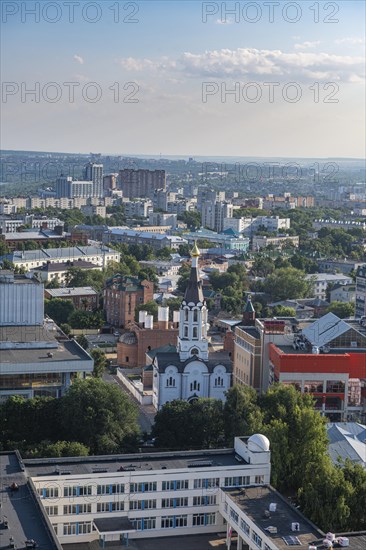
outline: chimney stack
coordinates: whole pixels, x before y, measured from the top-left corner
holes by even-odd
[[[139,324],[141,328],[144,328],[144,326],[147,314],[147,311],[143,310],[141,311],[139,311]]]
[[[173,320],[174,328],[177,328],[179,325],[180,316],[180,312],[178,311],[173,311]]]
[[[153,328],[153,315],[146,315],[145,320],[145,329],[148,329],[152,330]]]
[[[167,307],[163,307],[159,306],[158,311],[158,328],[162,330],[168,330],[169,326],[169,308]]]

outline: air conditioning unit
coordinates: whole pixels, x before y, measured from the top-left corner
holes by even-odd
[[[349,539],[346,537],[339,537],[338,540],[338,544],[343,547],[348,547],[349,545]]]
[[[269,506],[269,511],[272,512],[276,512],[277,507],[277,503],[270,503]]]

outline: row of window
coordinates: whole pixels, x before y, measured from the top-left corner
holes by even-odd
[[[172,387],[176,388],[176,380],[174,377],[170,376],[166,379],[166,386],[167,388]],[[218,376],[214,381],[214,387],[223,387],[224,385],[224,380],[222,376]],[[201,384],[196,381],[195,381],[190,384],[190,391],[194,391],[195,390],[200,391],[200,385]],[[198,354],[198,350],[194,350],[197,351]]]
[[[91,496],[94,494],[93,489],[93,485],[81,486],[65,486],[63,489],[63,496],[68,498],[72,497],[87,496]],[[125,484],[104,484],[102,485],[97,485],[96,490],[97,495],[116,495],[125,493]],[[167,480],[162,482],[161,491],[172,491],[185,490],[189,489],[189,480]],[[130,483],[130,494],[137,493],[154,492],[158,491],[157,482],[140,482],[138,483]],[[219,487],[220,483],[220,478],[201,478],[193,480],[193,489]],[[224,487],[250,485],[250,476],[235,476],[233,477],[226,477],[224,480]],[[38,494],[43,498],[59,498],[59,487],[50,486],[37,489]],[[255,476],[255,482],[256,484],[265,482],[263,476]]]
[[[82,503],[84,504],[63,505],[63,515],[75,515],[92,513],[92,503]],[[109,512],[124,511],[124,501],[112,501],[110,502],[103,502],[97,503],[97,512]],[[140,510],[157,509],[157,500],[135,500],[129,502],[129,510]],[[161,508],[173,508],[188,507],[189,504],[188,497],[184,497],[180,498],[176,498],[162,499]],[[216,495],[208,495],[206,496],[201,496],[193,497],[193,506],[202,506],[217,505],[217,499]],[[48,516],[57,516],[59,512],[58,506],[46,506],[45,510]]]
[[[63,524],[63,535],[68,536],[88,534],[93,531],[92,522],[71,522]],[[167,529],[187,527],[188,525],[188,515],[174,515],[172,516],[161,516],[161,529]],[[201,513],[199,514],[194,514],[192,518],[192,526],[199,526],[216,525],[216,513]],[[134,528],[139,531],[156,529],[156,517],[148,517],[144,518],[139,518],[131,519],[131,522]],[[57,525],[54,525],[55,532],[57,533]]]
[[[161,517],[161,529],[170,529],[186,527],[188,526],[188,515],[170,515]],[[192,519],[192,526],[199,526],[216,525],[216,513],[200,513],[198,514],[193,514]],[[140,531],[154,529],[156,528],[156,517],[149,517],[145,518],[140,518],[130,519],[135,529]]]
[[[238,525],[240,525],[240,529],[250,538],[250,527],[248,523],[244,519],[240,518],[240,524],[239,521],[239,516],[237,512],[230,506],[228,512],[228,505],[229,504],[225,503],[225,510],[229,515],[232,520]],[[262,548],[262,538],[252,529],[251,538],[254,543],[258,548]],[[270,547],[266,544],[264,544],[264,550],[270,550]]]

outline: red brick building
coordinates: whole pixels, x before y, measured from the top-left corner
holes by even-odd
[[[106,315],[106,321],[115,327],[125,328],[129,324],[134,322],[135,311],[135,307],[153,300],[154,286],[153,282],[132,277],[117,274],[107,280],[104,292],[104,308]]]

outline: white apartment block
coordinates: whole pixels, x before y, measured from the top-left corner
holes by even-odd
[[[326,300],[327,294],[328,284],[333,286],[338,285],[351,285],[353,282],[352,277],[341,274],[318,273],[314,274],[305,276],[307,280],[312,280],[314,283],[314,296],[323,300]]]
[[[221,202],[207,201],[202,204],[202,226],[213,230],[217,232],[222,232],[224,229],[224,222],[225,218],[232,218],[233,214],[233,204],[226,202]]]
[[[186,536],[191,534],[214,533],[226,530],[222,508],[222,491],[237,488],[254,487],[259,492],[270,482],[270,454],[268,438],[257,433],[249,438],[235,438],[234,449],[226,449],[128,455],[47,459],[34,459],[24,461],[27,474],[31,479],[61,544],[93,541],[99,538],[101,546],[110,541],[119,541],[127,545],[129,539],[175,536]]]
[[[49,263],[55,263],[76,262],[80,260],[86,261],[105,268],[110,261],[120,262],[120,253],[104,245],[99,246],[83,246],[60,248],[41,249],[29,251],[15,251],[6,257],[18,267],[23,268],[28,271],[31,269],[37,268]]]
[[[232,229],[238,232],[244,232],[245,236],[250,236],[262,228],[270,232],[285,231],[290,228],[290,218],[281,218],[278,216],[273,216],[269,217],[265,216],[259,216],[255,218],[247,218],[243,217],[239,218],[225,218],[223,222],[224,229]]]

